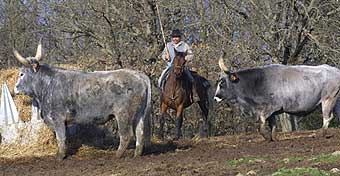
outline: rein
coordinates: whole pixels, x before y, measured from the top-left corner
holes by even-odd
[[[183,72],[184,65],[176,65],[173,63],[170,70],[169,69],[169,73],[168,80],[171,77],[173,77],[171,83],[173,85],[169,85],[171,86],[170,92],[171,90],[170,98],[173,103],[180,95],[176,95],[177,88],[176,88],[178,85],[177,81],[182,81],[183,83],[182,77],[184,73]],[[181,75],[177,75],[176,72],[177,69],[181,69]],[[179,87],[178,89],[184,89],[180,87]]]

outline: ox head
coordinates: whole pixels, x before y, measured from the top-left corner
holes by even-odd
[[[26,58],[20,55],[17,50],[13,49],[13,52],[15,57],[18,61],[24,65],[19,74],[19,78],[15,86],[14,91],[17,94],[21,93],[24,94],[29,95],[33,95],[33,86],[32,81],[33,83],[34,78],[38,71],[40,66],[39,63],[40,58],[41,60],[42,55],[42,51],[41,40],[38,45],[35,57],[26,57]]]
[[[239,79],[236,74],[237,73],[231,73],[228,69],[226,65],[225,65],[222,56],[219,60],[219,66],[222,72],[219,80],[218,83],[214,98],[215,101],[220,102],[223,100],[231,100],[235,98],[233,92],[235,91],[234,88],[235,87],[234,85],[238,83]]]
[[[174,72],[177,78],[181,77],[183,73],[185,64],[185,58],[187,54],[186,52],[178,52],[175,48],[175,57],[173,62],[174,68]]]

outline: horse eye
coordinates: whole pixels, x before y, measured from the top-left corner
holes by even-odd
[[[24,74],[22,73],[20,73],[20,77],[24,76]]]

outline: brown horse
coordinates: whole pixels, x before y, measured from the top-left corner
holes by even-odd
[[[168,107],[176,111],[176,135],[175,139],[179,139],[182,135],[181,129],[183,120],[183,110],[193,104],[191,100],[192,92],[192,86],[193,86],[187,77],[184,72],[185,64],[185,59],[186,53],[174,51],[176,55],[174,59],[173,64],[169,71],[169,75],[167,76],[164,88],[161,94],[161,107],[160,130],[160,136],[163,140],[164,136],[163,132],[164,122],[164,115],[170,116],[167,112]],[[204,86],[203,83],[208,81],[197,74],[193,74],[196,83],[197,93],[200,99],[198,103],[203,115],[203,127],[200,135],[206,137],[208,132],[208,115],[209,111],[208,90],[209,86]]]

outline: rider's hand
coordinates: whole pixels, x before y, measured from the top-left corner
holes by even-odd
[[[165,59],[169,61],[170,59],[170,55],[167,51],[166,56],[165,58],[167,58]]]

